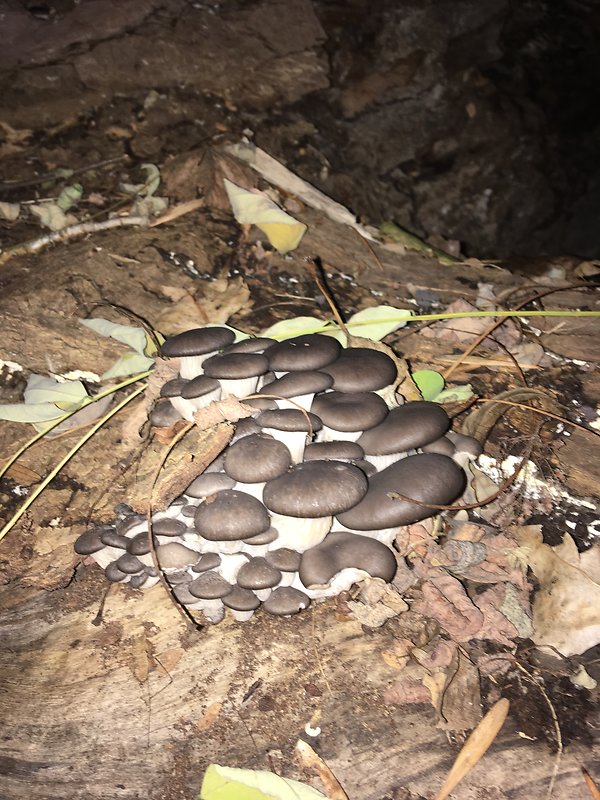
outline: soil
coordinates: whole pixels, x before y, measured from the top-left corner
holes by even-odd
[[[4,117],[0,164],[2,199],[16,204],[56,196],[66,183],[80,181],[85,188],[76,217],[106,219],[109,209],[127,213],[132,205],[122,183],[144,183],[143,162],[158,165],[162,182],[157,193],[173,206],[200,198],[199,207],[162,225],[99,230],[29,252],[9,249],[44,235],[37,220],[23,211],[17,221],[3,221],[0,278],[0,402],[19,402],[29,373],[61,375],[81,370],[90,389],[126,348],[80,325],[82,317],[103,317],[126,324],[144,324],[167,335],[204,322],[223,321],[253,333],[289,317],[330,315],[308,264],[319,256],[329,291],[346,317],[367,306],[389,304],[423,313],[444,311],[454,300],[476,301],[487,283],[505,308],[599,310],[592,263],[568,255],[530,261],[513,271],[475,258],[443,264],[431,251],[375,242],[282,189],[277,197],[309,229],[298,249],[286,257],[275,252],[258,230],[237,225],[221,185],[224,176],[251,188],[269,184],[227,148],[251,125],[258,145],[372,221],[382,209],[383,185],[374,179],[372,192],[354,193],[375,162],[348,176],[319,145],[328,137],[329,155],[360,132],[347,126],[366,109],[382,111],[381,98],[391,86],[397,100],[408,88],[425,55],[374,72],[368,58],[344,85],[346,46],[330,53],[336,4],[257,2],[249,3],[111,2],[67,3],[9,3],[6,20],[14,34],[3,53]],[[372,628],[353,618],[346,595],[284,621],[259,612],[248,624],[188,627],[160,584],[146,592],[108,585],[96,565],[75,555],[72,543],[90,524],[110,520],[119,501],[142,507],[165,446],[148,431],[148,403],[142,397],[101,428],[71,459],[1,542],[0,793],[5,800],[63,798],[176,800],[197,795],[208,763],[268,770],[320,786],[314,774],[296,762],[293,747],[300,737],[310,742],[353,800],[434,797],[469,730],[449,730],[430,703],[393,704],[386,693],[399,676],[386,655],[402,636],[394,620]],[[581,663],[597,678],[597,648],[571,659],[548,658],[524,640],[511,654],[517,666],[480,686],[483,711],[502,694],[511,700],[510,718],[488,753],[454,795],[463,798],[545,798],[554,776],[553,798],[588,800],[581,765],[599,780],[597,689],[576,688],[569,679]],[[453,338],[427,338],[425,325],[403,328],[385,340],[416,369],[452,370],[451,384],[471,383],[478,397],[491,398],[524,385],[544,389],[566,421],[585,424],[598,418],[600,341],[597,318],[539,318],[515,323],[519,339],[541,349],[524,372],[489,338],[461,361],[466,346]],[[596,546],[600,473],[597,437],[571,425],[548,422],[539,430],[526,411],[512,410],[497,423],[484,420],[487,453],[497,459],[520,454],[527,443],[544,482],[563,490],[562,501],[543,506],[517,491],[505,496],[502,524],[542,524],[545,541],[555,545],[568,529],[582,552]],[[82,434],[81,429],[42,439],[14,464],[0,482],[0,525],[5,523]],[[428,235],[430,246],[460,238],[466,219],[444,230],[426,222],[442,212],[422,196],[420,222],[414,232]],[[222,423],[194,443],[196,462],[205,466],[226,443],[229,427]],[[29,425],[1,422],[0,460],[7,459],[33,436]],[[487,256],[486,247],[499,232],[507,253],[507,218],[493,213],[484,235],[470,239],[469,255]],[[325,91],[343,92],[344,126],[333,125]],[[515,241],[534,227],[541,242],[542,213],[519,222]],[[191,453],[189,442],[166,467],[172,477]],[[452,405],[456,430],[473,409]],[[490,18],[466,27],[491,35]],[[66,178],[55,170],[67,167],[78,171]],[[432,195],[442,187],[430,174]],[[404,172],[393,191],[404,192]],[[314,134],[322,107],[323,131]],[[409,219],[408,205],[395,218]]]

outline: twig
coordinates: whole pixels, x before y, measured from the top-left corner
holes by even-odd
[[[121,155],[87,165],[70,171],[67,177],[62,169],[53,170],[43,175],[30,179],[18,181],[8,181],[0,183],[0,192],[6,192],[59,180],[69,180],[74,176],[130,159],[126,153]]]
[[[318,288],[328,304],[337,323],[349,342],[350,335],[342,318],[341,314],[326,285],[322,277],[322,265],[319,256],[310,259],[308,265],[309,271]]]

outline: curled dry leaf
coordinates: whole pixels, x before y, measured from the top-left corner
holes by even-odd
[[[314,772],[316,771],[325,788],[326,794],[328,800],[349,800],[348,796],[333,773],[327,765],[307,742],[299,739],[296,745],[296,752],[298,760],[302,766]]]
[[[423,583],[420,590],[421,598],[412,604],[412,610],[424,616],[435,619],[448,633],[456,642],[464,642],[476,637],[484,622],[484,615],[472,602],[467,595],[465,589],[458,580],[448,575],[444,575]]]

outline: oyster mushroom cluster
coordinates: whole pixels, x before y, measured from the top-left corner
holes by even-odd
[[[401,527],[437,514],[435,506],[452,504],[462,495],[466,482],[463,461],[482,452],[477,440],[450,432],[450,418],[438,404],[422,401],[399,404],[393,390],[397,380],[396,363],[384,352],[367,348],[342,348],[336,339],[315,333],[278,342],[268,338],[252,338],[234,344],[234,332],[222,326],[190,330],[164,342],[162,357],[179,359],[179,377],[165,384],[151,420],[158,427],[182,418],[190,420],[201,407],[230,394],[241,398],[261,394],[244,402],[256,408],[255,416],[239,421],[231,444],[165,511],[153,514],[152,529],[157,560],[177,599],[191,610],[201,610],[209,622],[219,623],[228,607],[236,620],[248,620],[260,605],[271,614],[289,616],[307,607],[311,601],[336,595],[368,576],[391,581],[397,568],[392,544]],[[152,586],[159,578],[153,562],[146,519],[121,504],[115,524],[95,527],[77,538],[76,552],[94,557],[110,581],[128,583],[137,588]]]

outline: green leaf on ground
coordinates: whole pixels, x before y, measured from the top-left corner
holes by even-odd
[[[412,378],[422,395],[424,400],[431,401],[437,400],[444,387],[445,382],[443,376],[438,372],[431,370],[418,370],[411,374]]]
[[[206,770],[201,789],[201,795],[195,800],[326,800],[324,795],[307,785],[294,780],[283,778],[267,771],[232,768],[211,764]]]

